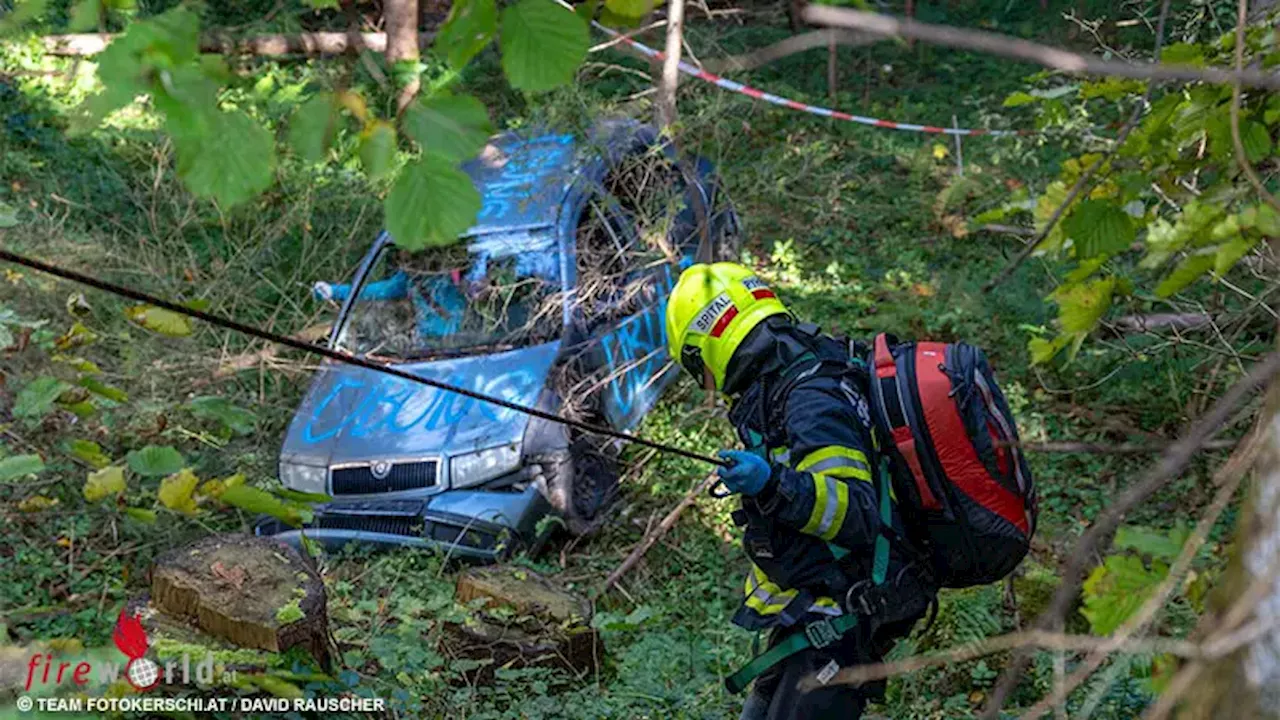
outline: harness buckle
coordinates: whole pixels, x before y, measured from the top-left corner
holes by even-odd
[[[829,619],[824,618],[804,625],[804,633],[813,648],[823,648],[830,645],[840,638],[840,634],[832,624]]]

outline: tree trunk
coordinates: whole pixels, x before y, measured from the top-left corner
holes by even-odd
[[[420,80],[417,65],[419,57],[418,38],[418,0],[387,0],[384,5],[384,17],[387,34],[386,56],[387,64],[393,68],[393,73],[399,87],[397,102],[398,111],[403,111],[417,94],[420,88]]]
[[[668,19],[665,52],[656,100],[656,111],[659,128],[666,130],[676,121],[676,93],[679,77],[678,65],[682,55],[682,32],[684,8],[684,0],[670,0],[668,11]]]

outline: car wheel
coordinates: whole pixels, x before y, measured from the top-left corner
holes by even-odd
[[[571,509],[566,518],[570,532],[579,536],[591,533],[602,525],[608,510],[617,496],[619,483],[618,453],[616,443],[606,438],[582,435],[569,446],[573,469],[572,489],[570,494]]]
[[[725,261],[736,262],[740,259],[743,241],[743,235],[739,217],[732,205],[726,201],[721,213],[725,216],[719,225],[720,231],[714,247],[715,261]]]

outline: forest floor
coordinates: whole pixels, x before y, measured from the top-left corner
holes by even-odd
[[[967,220],[1018,195],[1035,197],[1079,142],[1071,138],[974,138],[963,141],[963,177],[958,176],[953,141],[826,120],[759,103],[687,79],[680,92],[681,143],[715,162],[747,227],[746,261],[756,266],[798,316],[847,333],[968,340],[989,350],[1026,440],[1114,441],[1170,437],[1210,396],[1195,352],[1142,357],[1087,350],[1065,370],[1031,368],[1025,344],[1050,323],[1053,275],[1035,259],[989,295],[979,290],[1021,245],[1015,236],[968,230]],[[256,483],[272,481],[280,439],[314,366],[286,356],[265,358],[240,372],[218,373],[229,360],[262,347],[205,327],[183,340],[149,335],[126,322],[121,301],[7,267],[0,282],[0,309],[37,324],[31,350],[2,357],[4,385],[14,389],[47,372],[52,342],[78,320],[98,340],[74,351],[101,366],[103,379],[127,393],[107,423],[60,412],[37,426],[0,422],[3,455],[39,451],[49,466],[34,485],[0,484],[0,643],[67,637],[91,647],[107,643],[117,608],[144,587],[144,570],[156,552],[215,530],[249,527],[252,518],[234,511],[188,517],[165,512],[152,524],[82,498],[86,467],[67,442],[85,430],[112,458],[145,444],[175,445],[203,478],[243,472]],[[310,298],[313,281],[346,278],[380,227],[379,191],[342,166],[321,171],[283,160],[277,185],[249,207],[225,215],[182,191],[146,110],[123,111],[103,130],[68,140],[65,120],[86,86],[84,67],[70,75],[0,80],[0,198],[20,208],[20,225],[3,235],[6,245],[171,297],[206,301],[212,310],[290,334],[327,319],[331,310]],[[430,646],[440,610],[451,603],[453,569],[421,551],[342,555],[325,561],[331,608],[345,668],[333,682],[358,692],[410,702],[409,716],[463,718],[731,718],[742,701],[723,692],[720,679],[750,656],[751,637],[730,625],[746,564],[730,521],[731,502],[703,497],[597,608],[609,660],[601,674],[579,681],[545,670],[498,670],[495,683],[469,688]],[[1074,537],[1148,460],[1142,456],[1036,453],[1030,459],[1041,488],[1042,528],[1008,598],[1001,585],[944,594],[936,625],[901,643],[896,658],[1015,630],[1037,614],[1056,581],[1056,566]],[[981,127],[1030,127],[1033,113],[1001,105],[1036,69],[969,54],[885,43],[841,51],[835,108],[902,121]],[[594,591],[651,524],[704,476],[705,467],[631,449],[621,498],[606,530],[580,543],[560,539],[539,557],[516,560],[585,592]],[[579,127],[649,86],[633,60],[608,52],[591,57],[575,88],[531,101],[500,88],[493,57],[468,72],[463,84],[489,101],[503,127]],[[997,655],[896,678],[875,714],[893,718],[963,718],[981,704],[1005,657]],[[681,380],[637,430],[647,437],[706,453],[733,444],[731,434],[692,383]],[[742,51],[788,35],[781,15],[706,17],[693,10],[688,43],[701,57]],[[322,67],[268,62],[227,100],[278,124]],[[818,49],[738,77],[777,94],[826,105],[826,55]],[[1150,656],[1113,665],[1075,704],[1097,691],[1100,717],[1129,718],[1149,699]],[[977,3],[954,23],[1064,36],[1074,25],[1029,3]],[[1128,520],[1165,529],[1207,501],[1205,459]],[[223,396],[256,415],[252,433],[227,432],[189,410],[195,396]],[[1044,694],[1052,678],[1052,655],[1041,653],[1014,701],[1023,704]],[[155,479],[129,487],[130,504],[152,501]],[[13,411],[11,391],[0,394],[0,421]],[[1165,622],[1187,623],[1186,608]],[[1205,555],[1221,552],[1216,534]]]

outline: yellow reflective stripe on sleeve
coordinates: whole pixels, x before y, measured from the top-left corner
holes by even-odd
[[[824,476],[824,480],[834,485],[834,493],[829,493],[829,497],[834,494],[836,502],[828,502],[828,511],[824,511],[824,517],[817,534],[823,539],[829,541],[834,539],[843,525],[848,509],[848,486],[843,482],[829,476]],[[829,518],[827,512],[831,512]]]
[[[827,446],[810,453],[796,466],[796,470],[814,473],[826,473],[846,477],[853,477],[869,481],[871,480],[871,469],[867,458],[864,453],[856,449],[840,446]]]
[[[826,513],[829,497],[830,484],[825,476],[812,475],[815,489],[815,496],[811,513],[805,525],[801,528],[801,532],[810,535],[816,535]]]
[[[771,615],[779,613],[797,596],[798,590],[784,590],[775,583],[769,581],[763,570],[753,564],[752,571],[747,577],[745,587],[746,598],[745,603],[748,608],[762,615]]]

